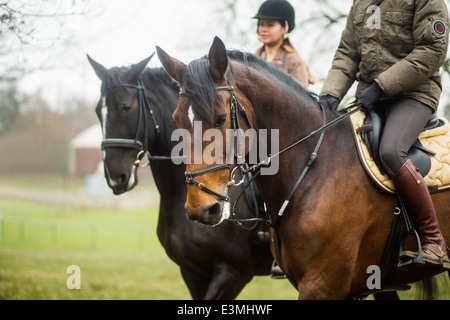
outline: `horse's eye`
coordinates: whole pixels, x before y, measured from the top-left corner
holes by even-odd
[[[121,113],[129,113],[132,109],[133,108],[129,105],[122,105],[120,108]]]
[[[215,118],[215,126],[217,127],[221,127],[225,125],[227,118],[227,116],[225,115],[220,115]]]

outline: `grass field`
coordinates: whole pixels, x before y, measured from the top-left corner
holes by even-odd
[[[0,200],[0,207],[4,216],[10,218],[3,221],[0,248],[0,299],[26,300],[31,299],[60,299],[64,300],[79,299],[128,299],[187,300],[192,299],[182,279],[177,265],[168,258],[156,235],[157,215],[157,208],[147,209],[95,209],[65,208],[13,200]],[[285,280],[273,280],[268,277],[255,277],[237,299],[269,300],[276,299],[296,299],[296,290]],[[81,290],[69,290],[65,284],[70,274],[66,273],[67,266],[78,265],[81,271]]]
[[[191,298],[178,270],[178,266],[168,258],[156,235],[157,215],[157,208],[136,208],[130,209],[120,208],[88,207],[9,199],[0,199],[0,212],[3,216],[0,231],[0,299],[25,300],[57,299],[66,300],[125,299],[187,300]],[[241,293],[237,299],[264,300],[291,300],[296,298],[297,293],[287,280],[275,280],[266,277],[255,277]],[[72,265],[80,266],[81,273],[81,290],[68,290],[66,283],[68,277],[67,268]],[[450,300],[450,290],[447,281],[440,284],[440,298]],[[402,299],[413,299],[416,293],[414,289],[401,294]]]

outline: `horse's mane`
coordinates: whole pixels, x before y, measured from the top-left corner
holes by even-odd
[[[103,78],[101,88],[101,93],[105,95],[108,90],[126,84],[136,85],[138,83],[130,83],[127,77],[127,73],[130,69],[130,67],[111,67],[106,73]],[[146,68],[139,77],[145,82],[147,80],[153,84],[160,85],[162,84],[177,89],[179,88],[178,84],[169,77],[163,68]]]
[[[218,96],[208,62],[207,55],[199,59],[195,60],[190,63],[187,68],[185,87],[185,92],[189,95],[192,100],[193,110],[197,117],[212,124],[214,117],[214,110],[210,107],[218,103]],[[227,55],[233,62],[237,62],[264,74],[267,78],[298,96],[300,99],[305,100],[314,107],[318,108],[317,96],[300,85],[293,77],[259,57],[253,54],[237,50],[227,50]],[[232,82],[235,74],[235,69],[231,62],[227,75],[228,82]]]
[[[307,90],[296,80],[290,75],[286,73],[282,70],[258,56],[253,54],[244,52],[237,50],[229,50],[228,55],[230,59],[239,61],[246,65],[255,69],[259,71],[278,84],[285,87],[288,87],[294,90],[295,93],[304,100],[309,100],[307,101],[316,107],[318,107],[316,94]]]

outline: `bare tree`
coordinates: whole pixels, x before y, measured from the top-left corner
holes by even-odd
[[[0,136],[9,130],[13,124],[19,112],[20,105],[21,101],[21,97],[20,97],[16,86],[12,85],[0,89],[0,96],[2,97],[0,101]]]
[[[52,64],[48,59],[37,59],[37,54],[54,49],[59,45],[69,46],[75,35],[70,32],[70,27],[67,26],[72,19],[89,14],[96,14],[102,10],[103,2],[95,2],[84,0],[74,0],[70,1],[60,0],[37,1],[17,0],[0,0],[0,57],[3,61],[0,65],[0,80],[12,81],[18,79],[28,72],[45,68],[50,68]]]

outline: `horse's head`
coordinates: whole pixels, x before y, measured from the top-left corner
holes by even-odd
[[[188,183],[187,190],[186,210],[189,218],[208,225],[217,225],[229,217],[230,212],[229,208],[228,189],[232,183],[232,177],[234,154],[234,142],[232,127],[232,118],[230,113],[231,103],[234,92],[229,82],[230,76],[227,52],[223,43],[219,38],[215,38],[207,58],[195,60],[188,65],[170,56],[164,50],[157,48],[158,55],[167,73],[181,85],[180,97],[173,118],[177,125],[189,138],[187,144],[186,182]],[[245,120],[241,118],[241,124],[246,124]]]
[[[141,74],[152,57],[150,57],[128,68],[113,68],[109,70],[88,56],[89,61],[98,76],[102,81],[100,99],[96,108],[96,112],[102,126],[103,138],[102,145],[105,177],[109,186],[115,194],[121,194],[132,189],[138,182],[136,173],[139,165],[139,161],[144,155],[152,137],[148,137],[148,133],[152,130],[158,130],[157,125],[148,114],[144,83],[141,78]]]

